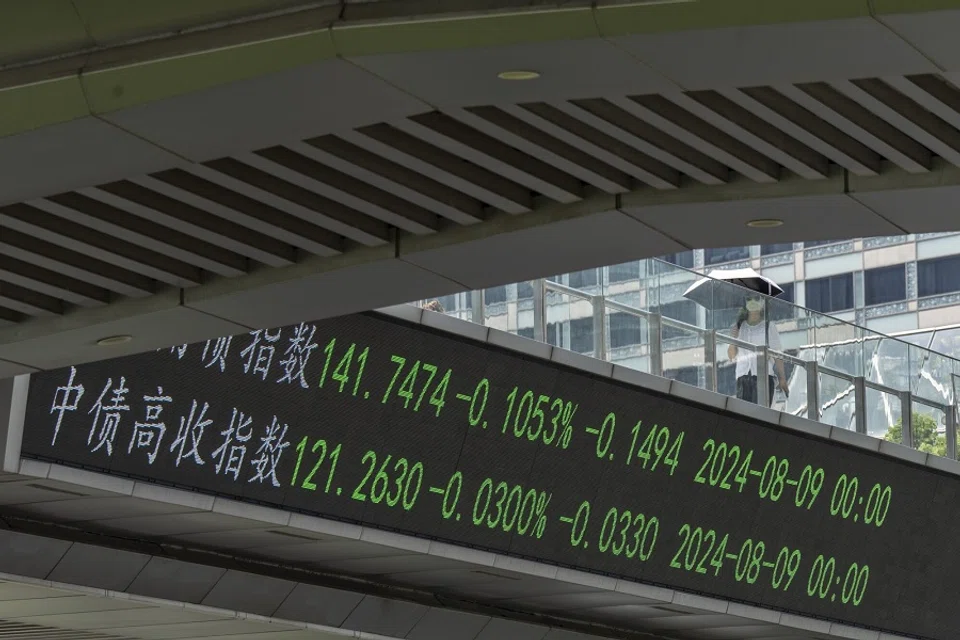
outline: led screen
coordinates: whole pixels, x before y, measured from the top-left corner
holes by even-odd
[[[210,341],[39,374],[31,379],[23,455],[295,510],[836,621],[940,640],[953,639],[960,624],[957,604],[959,479],[896,460],[805,436],[375,314],[362,314]]]

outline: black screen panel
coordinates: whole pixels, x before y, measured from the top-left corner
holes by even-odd
[[[23,449],[24,455],[258,502],[777,609],[904,634],[947,640],[960,626],[954,583],[960,564],[955,544],[959,479],[889,458],[822,441],[374,314],[362,314],[79,366],[32,376]]]

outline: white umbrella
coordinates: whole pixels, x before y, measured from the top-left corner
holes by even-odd
[[[750,292],[754,292],[773,297],[779,296],[784,291],[774,281],[758,273],[751,268],[724,270],[720,269],[711,271],[708,276],[692,284],[684,293],[684,297],[694,301],[706,308],[713,310],[739,308],[743,305]]]

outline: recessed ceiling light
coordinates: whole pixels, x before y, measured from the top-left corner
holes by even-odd
[[[778,219],[756,219],[747,222],[746,226],[753,228],[773,228],[782,226],[785,221]]]
[[[509,70],[498,73],[498,78],[504,80],[519,81],[536,79],[540,77],[540,73],[532,70]]]
[[[134,338],[130,335],[117,335],[113,336],[105,337],[96,341],[97,346],[112,346],[127,343]]]

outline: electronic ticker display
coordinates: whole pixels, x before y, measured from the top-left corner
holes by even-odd
[[[954,540],[960,531],[960,479],[896,460],[831,443],[376,314],[361,314],[215,340],[32,375],[22,455],[214,493],[640,581],[870,628],[940,640],[953,640],[960,625],[960,557]]]

